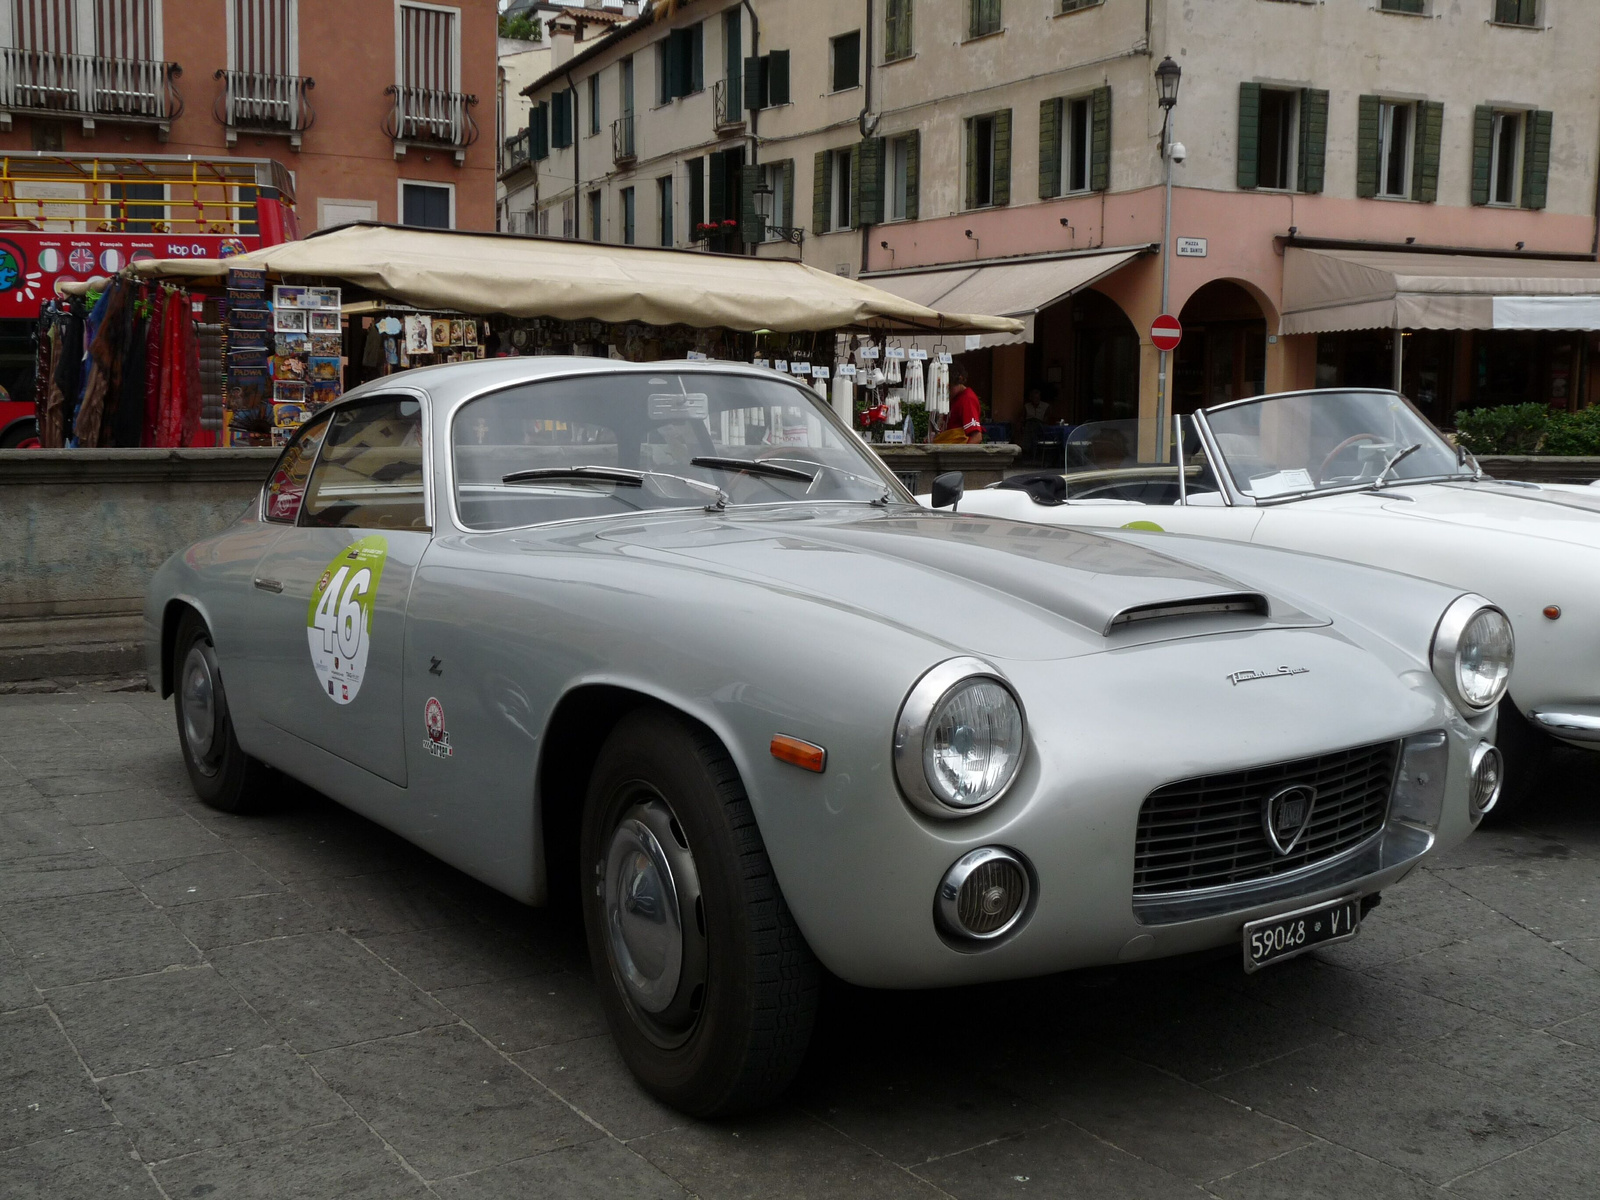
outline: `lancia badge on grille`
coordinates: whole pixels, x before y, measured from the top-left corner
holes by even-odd
[[[1291,852],[1309,824],[1316,794],[1315,789],[1307,785],[1294,784],[1280,790],[1266,799],[1263,806],[1263,827],[1268,840],[1278,855],[1286,855]]]

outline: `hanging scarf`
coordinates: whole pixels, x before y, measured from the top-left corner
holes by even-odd
[[[110,445],[127,448],[141,446],[146,418],[146,356],[148,332],[145,314],[147,304],[141,287],[137,300],[131,294],[126,310],[122,340],[120,385],[110,429]]]
[[[66,403],[59,376],[62,352],[63,321],[52,318],[47,332],[48,346],[48,365],[43,389],[40,393],[40,438],[42,447],[56,449],[64,447]]]
[[[85,385],[84,398],[75,417],[74,432],[81,447],[96,447],[105,443],[109,423],[107,419],[119,398],[122,357],[121,350],[130,289],[119,279],[111,281],[92,317],[94,332],[89,349],[89,375]]]
[[[157,436],[161,404],[161,375],[165,332],[166,294],[164,289],[155,292],[152,302],[151,313],[147,323],[145,415],[141,443],[145,448],[158,446]]]

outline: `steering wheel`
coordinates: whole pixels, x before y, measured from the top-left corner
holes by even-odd
[[[1323,460],[1313,476],[1313,482],[1320,486],[1324,475],[1334,460],[1345,450],[1355,445],[1365,442],[1384,443],[1387,439],[1375,434],[1364,432],[1350,436],[1338,444]]]

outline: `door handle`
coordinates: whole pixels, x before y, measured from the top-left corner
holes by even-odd
[[[281,581],[274,580],[260,577],[256,577],[253,581],[254,586],[259,589],[275,593],[282,593],[284,586]]]

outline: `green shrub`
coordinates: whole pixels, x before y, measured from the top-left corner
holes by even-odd
[[[1545,404],[1528,403],[1462,411],[1455,416],[1460,444],[1475,455],[1528,455],[1538,453],[1550,426],[1552,414]]]
[[[1589,456],[1600,455],[1600,407],[1592,407],[1573,413],[1552,413],[1546,436],[1539,453],[1552,456]]]

